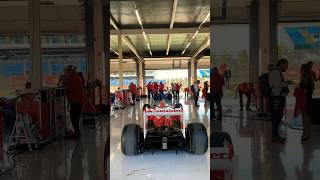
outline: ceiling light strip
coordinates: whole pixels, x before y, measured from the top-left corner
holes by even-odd
[[[181,54],[182,55],[185,53],[186,49],[190,46],[191,42],[196,36],[199,32],[199,31],[203,24],[207,21],[210,16],[210,11],[199,26],[196,31],[193,35],[189,41],[187,45]]]
[[[150,55],[152,56],[151,48],[148,42],[148,39],[144,30],[141,17],[137,8],[133,0],[133,4],[135,9],[135,13],[141,27],[143,36],[144,36],[145,41],[147,45]]]

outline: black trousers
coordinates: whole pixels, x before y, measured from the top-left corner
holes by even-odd
[[[136,94],[133,94],[132,92],[132,99],[134,105],[136,101]]]
[[[200,92],[194,92],[194,95],[195,105],[198,105],[199,93]]]
[[[148,98],[150,99],[152,96],[152,90],[149,90],[148,88]]]
[[[245,95],[247,99],[246,109],[247,107],[247,109],[250,108],[251,100],[251,93],[245,93],[241,91],[238,91],[239,95],[240,105],[241,110],[243,107],[243,95]]]
[[[70,103],[70,115],[71,121],[74,131],[75,134],[80,134],[80,129],[79,124],[80,116],[82,109],[82,103]]]
[[[213,93],[212,98],[212,107],[213,105],[211,113],[213,114],[212,117],[215,118],[216,118],[215,104],[217,106],[218,114],[217,120],[218,118],[219,120],[222,119],[222,105],[221,101],[223,96],[223,93]]]
[[[285,101],[285,97],[277,96],[274,97],[273,96],[271,100],[272,102],[271,116],[272,122],[272,136],[274,137],[279,136],[279,127],[284,114]]]

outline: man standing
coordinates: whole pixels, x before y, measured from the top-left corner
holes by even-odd
[[[197,80],[197,82],[195,82],[193,88],[194,86],[194,94],[195,106],[199,107],[198,102],[199,95],[200,89],[199,83],[200,85],[200,80]]]
[[[164,94],[164,85],[161,81],[160,83],[159,87],[159,91],[162,97]]]
[[[179,95],[180,90],[180,86],[177,82],[175,85],[176,99],[179,99],[180,97],[180,93]]]
[[[271,108],[272,130],[272,142],[282,143],[286,142],[286,138],[281,137],[279,134],[279,129],[280,123],[283,117],[284,110],[286,97],[287,96],[289,92],[289,88],[288,87],[289,83],[284,79],[283,73],[287,71],[288,67],[288,60],[286,59],[280,59],[277,64],[275,68],[270,72],[269,77],[269,83],[272,88]]]
[[[137,92],[136,93],[137,88],[135,84],[132,82],[131,82],[129,87],[130,89],[130,91],[132,95],[132,101],[133,101],[132,105],[135,105],[135,101],[137,100],[135,100]]]
[[[65,80],[67,96],[68,100],[70,104],[70,116],[72,124],[74,131],[73,137],[76,138],[82,137],[81,136],[79,125],[80,116],[82,109],[84,97],[84,91],[82,82],[80,77],[76,72],[71,66],[68,66],[67,70],[67,76]]]
[[[148,97],[150,99],[152,95],[152,85],[150,81],[149,82],[147,85]]]
[[[217,67],[214,67],[212,71],[211,79],[210,80],[212,83],[212,90],[211,94],[213,103],[212,103],[213,105],[212,110],[213,118],[218,120],[222,120],[222,107],[221,102],[223,95],[223,88],[225,84],[224,78],[218,71]],[[215,110],[214,104],[216,104],[218,112],[218,116],[216,119]]]
[[[231,72],[230,68],[228,67],[223,74],[224,75],[226,88],[229,89],[230,87]]]

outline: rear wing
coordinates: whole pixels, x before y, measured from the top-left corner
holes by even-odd
[[[181,108],[177,108],[169,107],[161,108],[155,107],[157,108],[148,108],[144,109],[143,115],[144,119],[144,126],[143,124],[144,131],[144,138],[146,138],[146,126],[148,119],[148,117],[153,116],[164,116],[168,117],[173,116],[180,116],[180,117],[182,124],[182,131],[184,138],[185,136],[185,123],[183,117],[183,109]]]

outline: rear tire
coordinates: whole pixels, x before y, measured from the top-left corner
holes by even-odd
[[[143,137],[143,135],[140,127],[136,124],[127,124],[123,129],[121,137],[121,147],[123,154],[127,155],[128,156],[135,156],[141,153],[142,153]]]
[[[208,148],[208,138],[206,129],[203,124],[199,123],[191,123],[187,125],[186,132],[186,149],[189,153],[196,154],[204,154],[207,152]]]
[[[146,108],[150,109],[152,107],[148,104],[144,104],[143,106],[143,110],[147,109]]]

